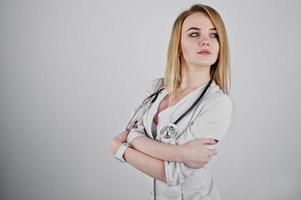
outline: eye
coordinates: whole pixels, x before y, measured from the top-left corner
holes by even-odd
[[[191,37],[198,37],[199,35],[199,33],[198,32],[194,32],[188,35]]]
[[[211,32],[210,37],[214,38],[218,38],[218,34],[216,33],[212,33]]]

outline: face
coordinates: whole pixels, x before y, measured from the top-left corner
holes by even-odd
[[[182,61],[186,62],[189,66],[193,65],[194,66],[210,66],[215,63],[218,57],[219,51],[219,45],[217,32],[213,24],[209,18],[205,15],[201,13],[193,13],[186,18],[183,23],[182,28],[181,37],[181,41]]]

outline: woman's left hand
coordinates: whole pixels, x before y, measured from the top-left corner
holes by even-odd
[[[112,154],[114,155],[120,146],[124,143],[125,143],[129,132],[128,131],[124,131],[122,132],[113,138],[110,144],[109,148]]]

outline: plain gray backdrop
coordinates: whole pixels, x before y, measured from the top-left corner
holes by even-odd
[[[110,1],[69,1],[65,0],[45,1],[26,1],[0,0],[0,7],[0,196],[0,200],[92,200],[147,199],[150,191],[150,178],[129,165],[123,165],[114,159],[107,148],[112,137],[122,131],[132,110],[138,105],[144,96],[148,83],[155,78],[164,75],[167,47],[173,22],[180,13],[195,3],[206,3],[218,10],[225,22],[229,37],[232,69],[232,83],[230,95],[233,99],[234,109],[232,124],[225,139],[218,149],[219,153],[210,163],[211,172],[224,199],[229,200],[295,200],[300,199],[301,192],[300,131],[301,118],[300,109],[301,96],[300,85],[300,49],[301,41],[300,36],[301,26],[300,1],[284,1],[260,0],[198,1],[173,0],[159,1],[148,0]]]

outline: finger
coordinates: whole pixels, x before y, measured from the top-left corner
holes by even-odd
[[[215,149],[209,149],[210,155],[213,156],[217,154],[217,150]]]
[[[217,143],[219,141],[211,138],[203,138],[201,139],[200,139],[202,144],[206,144],[213,145]]]
[[[211,156],[209,155],[208,154],[206,161],[209,162],[211,160]]]

